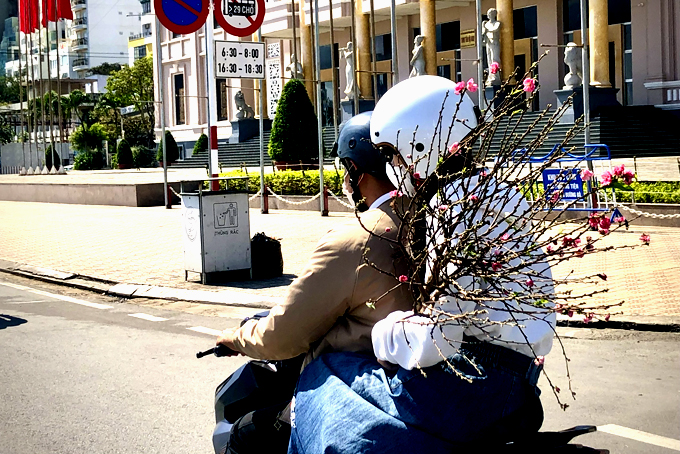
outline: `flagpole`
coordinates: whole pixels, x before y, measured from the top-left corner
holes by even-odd
[[[22,171],[25,172],[26,161],[25,150],[26,147],[24,129],[24,117],[23,94],[22,54],[21,37],[21,32],[20,30],[18,35],[19,39],[19,92],[20,102],[21,140],[22,144],[23,166]]]
[[[45,131],[45,121],[44,98],[44,86],[43,82],[44,78],[43,73],[43,66],[42,43],[42,37],[41,24],[39,21],[38,26],[39,63],[40,91],[40,100],[41,122],[41,131],[43,147],[43,154],[46,148]],[[40,163],[40,156],[38,152],[38,160]]]
[[[59,49],[60,45],[60,34],[59,26],[61,18],[57,17],[58,20],[55,23],[57,31],[57,44],[56,48],[57,70],[57,88],[58,110],[59,138],[59,150],[58,154],[60,160],[62,159],[63,146],[64,142],[63,120],[62,115],[62,101],[61,78],[60,76],[61,70]],[[61,161],[60,161],[60,168],[62,163]]]
[[[36,152],[36,158],[39,153],[38,138],[37,129],[38,131],[37,122],[38,121],[37,112],[36,101],[37,97],[35,79],[35,71],[33,55],[33,30],[30,33],[30,45],[31,67],[31,83],[33,95],[33,103],[32,107],[33,115],[32,114],[33,125],[31,135],[35,134],[33,138],[34,140]],[[32,154],[30,154],[30,165],[32,168]]]
[[[50,155],[50,160],[54,161],[53,159],[55,148],[54,140],[53,123],[54,121],[52,97],[52,89],[51,68],[50,53],[51,41],[50,37],[49,16],[48,21],[46,27],[46,36],[47,56],[48,88],[48,98],[49,114],[50,144],[51,148]],[[56,167],[55,163],[52,162],[52,167]],[[47,158],[46,163],[47,165]]]

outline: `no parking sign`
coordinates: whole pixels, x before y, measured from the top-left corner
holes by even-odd
[[[259,29],[263,22],[265,13],[265,0],[215,0],[215,17],[218,23],[228,34],[239,37],[244,37],[252,35]]]
[[[174,33],[183,34],[193,33],[203,26],[209,13],[210,0],[154,0],[155,11],[161,24]]]

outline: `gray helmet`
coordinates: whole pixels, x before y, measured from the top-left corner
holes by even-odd
[[[350,179],[356,182],[361,174],[367,173],[379,179],[387,179],[386,168],[386,160],[377,148],[373,144],[370,139],[370,123],[372,112],[364,112],[353,117],[344,123],[341,128],[337,141],[334,145],[331,156],[338,156],[344,166],[350,174]]]

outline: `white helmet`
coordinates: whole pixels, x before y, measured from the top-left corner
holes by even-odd
[[[445,156],[451,145],[462,140],[478,124],[473,103],[467,94],[454,94],[455,83],[448,79],[437,76],[424,75],[408,79],[399,83],[386,92],[376,105],[370,123],[371,141],[378,146],[391,148],[401,156],[401,166],[394,167],[388,163],[387,173],[394,186],[405,184],[408,192],[413,189],[410,183],[410,178],[403,178],[405,169],[402,165],[413,165],[412,172],[424,178],[434,171],[441,156]]]

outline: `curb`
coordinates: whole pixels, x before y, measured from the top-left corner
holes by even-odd
[[[26,265],[0,259],[0,272],[6,273],[59,285],[63,285],[88,291],[130,299],[139,298],[149,298],[176,301],[184,301],[215,305],[261,309],[269,309],[282,301],[282,297],[262,297],[249,293],[226,290],[216,292],[200,290],[191,290],[157,286],[120,283],[45,268]],[[561,327],[599,329],[613,329],[658,332],[680,332],[680,317],[656,316],[623,316],[607,322],[602,321],[584,322],[582,316],[568,317],[558,313],[557,326]]]
[[[279,297],[262,297],[251,293],[239,292],[231,290],[224,290],[217,292],[198,290],[192,290],[146,285],[119,283],[81,275],[26,265],[0,259],[0,272],[2,272],[58,285],[63,285],[88,291],[130,299],[137,298],[150,298],[174,301],[183,301],[226,306],[260,309],[269,309],[283,300]]]

